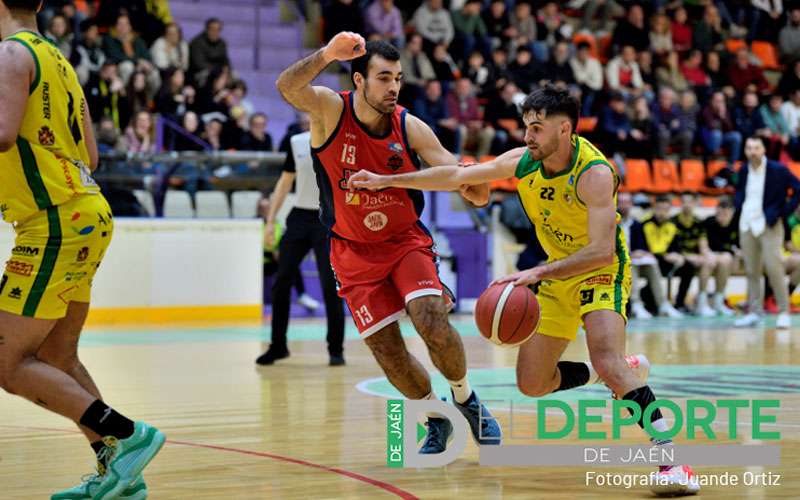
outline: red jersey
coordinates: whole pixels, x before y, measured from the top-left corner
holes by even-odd
[[[347,180],[349,176],[362,169],[381,174],[396,174],[417,171],[420,165],[418,157],[410,147],[406,132],[406,109],[398,105],[390,117],[391,122],[388,133],[378,136],[372,133],[356,117],[353,104],[353,93],[348,91],[339,94],[345,104],[336,128],[333,133],[321,147],[310,149],[320,191],[320,219],[329,230],[332,236],[359,242],[376,242],[385,240],[417,223],[424,206],[424,199],[421,191],[398,188],[388,188],[377,192],[357,191],[351,194],[347,188]]]

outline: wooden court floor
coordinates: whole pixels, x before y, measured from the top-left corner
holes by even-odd
[[[346,347],[347,367],[327,367],[322,323],[309,321],[294,323],[290,331],[292,357],[271,367],[257,368],[252,361],[264,349],[268,325],[200,325],[153,329],[138,327],[87,330],[80,353],[108,402],[129,416],[149,421],[167,433],[168,443],[144,474],[153,499],[460,498],[490,499],[513,498],[652,498],[646,488],[585,486],[586,467],[479,467],[477,449],[470,441],[462,458],[442,469],[391,469],[386,466],[386,398],[392,392],[368,351],[349,329]],[[721,398],[774,398],[782,400],[777,425],[766,428],[781,431],[782,463],[775,467],[697,467],[696,473],[770,472],[782,475],[779,487],[704,487],[703,498],[800,498],[800,328],[784,333],[768,328],[733,331],[728,320],[676,320],[654,320],[630,325],[628,352],[645,352],[654,364],[650,382],[657,395],[682,400],[692,397]],[[47,499],[51,493],[76,483],[93,465],[90,448],[72,424],[16,397],[0,394],[0,499]],[[473,385],[483,397],[522,399],[512,383],[516,351],[496,348],[479,338],[469,317],[454,319],[464,338]],[[426,366],[432,367],[421,342],[405,324],[408,346]],[[587,353],[582,335],[567,350],[567,359],[584,359]],[[650,468],[593,469],[598,471],[648,473]],[[626,432],[623,443],[641,442],[637,432]],[[443,396],[446,385],[436,377],[435,388]],[[608,395],[604,388],[594,387],[590,395]],[[504,410],[495,411],[504,425]]]

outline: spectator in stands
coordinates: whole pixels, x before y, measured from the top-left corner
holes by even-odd
[[[624,16],[625,10],[619,3],[613,0],[589,0],[582,6],[583,14],[580,26],[580,31],[606,31],[609,25],[611,18],[616,18]],[[593,24],[596,13],[602,6],[602,13],[600,22],[593,30]]]
[[[591,115],[592,107],[597,95],[603,90],[603,74],[602,67],[599,61],[591,55],[591,47],[588,42],[582,41],[577,44],[577,50],[574,56],[570,60],[570,62],[576,82],[580,86],[582,95],[582,115],[587,116]]]
[[[129,108],[129,115],[134,116],[140,111],[149,111],[151,108],[151,101],[147,93],[146,78],[143,72],[138,71],[133,73],[126,88],[127,101]]]
[[[659,195],[655,201],[654,214],[643,222],[643,231],[648,251],[655,256],[662,274],[669,279],[673,276],[677,276],[684,280],[691,280],[695,273],[695,269],[679,252],[678,242],[676,237],[677,227],[670,217],[670,212],[672,205],[670,195]],[[675,306],[680,308],[685,307],[685,303],[676,301]]]
[[[656,75],[656,70],[653,65],[653,53],[649,51],[644,51],[637,54],[637,62],[639,66],[639,72],[642,78],[643,86],[643,94],[649,102],[653,101],[655,98],[655,89],[659,87]]]
[[[102,116],[96,126],[96,135],[98,150],[100,154],[105,154],[125,151],[125,144],[121,139],[119,131],[115,126],[114,121],[108,116]]]
[[[689,85],[680,67],[679,56],[677,52],[673,51],[666,56],[666,63],[656,70],[656,75],[659,85],[671,88],[678,92],[681,92],[688,89]]]
[[[781,113],[788,126],[789,132],[789,152],[795,160],[800,159],[800,88],[796,88],[792,93],[789,98],[781,107]]]
[[[253,104],[248,98],[248,88],[246,82],[240,79],[235,79],[229,86],[229,92],[226,98],[226,103],[232,113],[241,108],[244,118],[244,122],[248,121],[250,116],[255,112],[255,108]]]
[[[210,72],[216,68],[226,67],[230,65],[226,42],[221,36],[223,26],[221,20],[214,18],[209,18],[205,24],[205,30],[194,38],[189,44],[190,62],[189,73],[192,81],[199,88],[204,87]]]
[[[545,42],[548,47],[553,47],[558,41],[566,39],[569,40],[572,36],[572,27],[566,20],[559,10],[559,3],[552,1],[547,1],[538,13],[537,19],[538,21],[537,30],[539,34],[539,39]]]
[[[212,113],[213,116],[206,121],[204,120],[205,125],[202,137],[209,145],[211,151],[221,151],[226,149],[223,139],[223,133],[226,120],[218,113]]]
[[[783,103],[783,98],[778,94],[774,94],[769,97],[768,102],[761,105],[759,109],[762,120],[767,131],[765,138],[767,146],[767,157],[776,161],[780,160],[781,154],[784,148],[788,146],[789,142],[790,130],[788,124],[784,119],[780,111]]]
[[[681,130],[686,132],[686,138],[691,138],[689,143],[691,147],[697,137],[698,125],[698,117],[700,113],[700,108],[697,103],[696,95],[690,90],[686,90],[680,94],[679,115]]]
[[[126,128],[124,137],[127,151],[134,153],[144,153],[151,154],[157,152],[155,141],[155,124],[152,115],[147,110],[143,110],[136,113],[130,125]]]
[[[55,44],[67,60],[71,59],[75,42],[75,38],[66,17],[62,14],[56,14],[51,19],[47,30],[44,35]]]
[[[673,40],[669,18],[664,14],[657,14],[652,18],[651,25],[651,30],[649,34],[650,46],[650,50],[654,52],[657,56],[662,56],[673,51]]]
[[[575,84],[575,78],[569,61],[570,55],[570,44],[565,41],[560,41],[555,46],[552,52],[552,56],[545,66],[545,71],[544,75],[552,84],[570,85]]]
[[[185,85],[185,74],[182,69],[175,67],[171,67],[166,70],[164,76],[162,86],[157,95],[155,101],[155,108],[163,115],[173,120],[178,120],[190,109],[194,107],[195,91],[193,87]]]
[[[650,44],[650,34],[645,24],[644,11],[640,5],[634,4],[629,9],[626,18],[618,22],[614,30],[612,38],[612,46],[620,51],[624,46],[631,46],[637,52],[649,50]]]
[[[788,21],[787,25],[782,28],[779,33],[779,47],[781,59],[784,63],[789,63],[800,56],[800,4],[795,4],[789,12]]]
[[[673,219],[676,229],[677,248],[687,263],[698,271],[699,285],[699,292],[696,299],[694,313],[702,317],[716,316],[716,311],[710,307],[706,290],[710,276],[715,267],[716,261],[714,256],[709,247],[704,224],[695,215],[699,195],[695,193],[686,193],[681,196],[681,210]],[[682,278],[676,298],[676,304],[683,305],[691,283],[691,278]]]
[[[765,138],[769,136],[769,132],[763,119],[763,115],[759,112],[758,108],[759,102],[757,94],[751,91],[743,95],[742,105],[736,109],[734,114],[736,129],[745,137],[757,135]]]
[[[514,82],[523,92],[528,93],[539,85],[545,77],[545,73],[542,70],[541,65],[534,63],[531,50],[527,47],[520,47],[517,52],[514,62],[508,66],[508,70]]]
[[[693,133],[696,129],[696,123],[693,129],[687,130],[682,127],[681,110],[676,101],[675,91],[668,87],[662,87],[659,92],[658,102],[654,107],[653,113],[656,132],[657,147],[656,151],[659,158],[666,158],[668,147],[673,145],[677,146],[678,154],[680,160],[687,158],[691,152],[691,146],[694,138]]]
[[[183,115],[182,124],[183,128],[186,134],[178,134],[174,136],[172,147],[175,151],[204,151],[206,148],[200,136],[202,135],[201,122],[197,114],[193,111],[188,111]]]
[[[431,61],[437,80],[441,81],[448,90],[451,83],[461,74],[458,66],[453,60],[444,44],[439,44],[434,47]]]
[[[442,88],[441,83],[437,80],[431,80],[426,83],[424,96],[418,99],[414,106],[414,115],[416,116],[431,127],[446,149],[454,152],[459,141],[459,123],[448,114],[447,104],[442,94]]]
[[[688,17],[686,9],[680,6],[674,11],[674,18],[671,23],[671,30],[673,45],[673,49],[679,53],[687,51],[692,47],[692,28],[687,24]]]
[[[628,100],[641,94],[643,90],[644,85],[636,59],[636,51],[632,45],[627,44],[622,47],[621,53],[616,57],[609,61],[606,67],[606,81],[610,90],[619,92]]]
[[[800,88],[800,56],[792,65],[791,69],[787,69],[782,75],[778,85],[777,92],[782,95],[787,96],[796,90]]]
[[[450,14],[442,5],[442,0],[427,0],[414,13],[411,23],[417,31],[423,36],[425,49],[428,54],[433,53],[433,47],[439,44],[444,44],[446,48],[450,44],[455,36],[453,23]]]
[[[80,27],[82,36],[73,53],[72,61],[80,82],[82,86],[86,86],[91,78],[98,75],[107,58],[102,47],[102,40],[100,36],[97,24],[92,20],[87,19],[81,23]]]
[[[729,78],[733,87],[738,93],[742,94],[752,87],[761,94],[766,94],[769,90],[769,84],[765,77],[761,68],[750,63],[749,51],[745,48],[741,48],[736,53],[735,61],[729,66]]]
[[[456,83],[454,89],[447,97],[448,116],[459,124],[459,143],[454,151],[458,154],[470,154],[478,158],[488,154],[495,134],[493,127],[484,124],[472,83],[468,78],[462,77]]]
[[[470,56],[467,63],[464,74],[476,86],[478,97],[485,97],[493,90],[492,85],[493,81],[491,69],[486,64],[483,55],[479,52],[473,52]]]
[[[723,197],[719,201],[714,215],[707,218],[703,223],[707,241],[715,261],[714,275],[715,279],[715,292],[712,298],[711,306],[719,313],[726,316],[732,315],[733,311],[726,306],[725,299],[725,292],[730,275],[740,266],[741,258],[741,253],[738,247],[739,243],[738,229],[733,202],[729,197]]]
[[[641,289],[639,278],[644,277],[647,281],[659,316],[664,316],[672,318],[680,318],[684,315],[676,310],[669,302],[666,296],[663,277],[656,258],[648,249],[642,223],[632,217],[631,210],[633,205],[631,193],[623,192],[618,194],[617,209],[621,217],[619,225],[623,230],[628,247],[631,260],[632,283],[630,297],[632,317],[639,319],[649,319],[653,316],[645,307],[641,298]]]
[[[229,112],[227,104],[227,99],[230,92],[229,86],[230,80],[230,71],[228,67],[216,67],[207,75],[206,84],[198,93],[196,104],[197,111],[202,115],[215,112],[219,112],[227,116]]]
[[[268,152],[272,151],[272,139],[269,133],[266,132],[267,122],[267,115],[262,112],[258,112],[251,115],[249,121],[249,129],[242,137],[237,149],[249,151],[259,151]]]
[[[747,41],[752,43],[752,40],[764,40],[774,43],[778,41],[776,36],[781,28],[781,21],[783,18],[783,0],[752,0],[752,9],[750,15],[750,27],[748,31]]]
[[[365,11],[365,30],[369,39],[378,39],[387,41],[399,48],[402,48],[405,42],[405,36],[403,30],[403,24],[401,14],[399,10],[394,4],[394,0],[374,0]]]
[[[400,100],[401,104],[407,107],[411,105],[416,99],[422,95],[425,82],[437,78],[434,69],[429,59],[423,50],[423,39],[421,35],[417,33],[409,34],[407,45],[401,51],[401,57],[400,62],[403,69],[403,86],[401,87]]]
[[[464,62],[472,51],[477,50],[483,53],[488,54],[490,50],[490,43],[486,26],[481,16],[481,0],[466,0],[462,8],[452,12],[452,20],[455,31],[455,36],[449,48],[459,62],[460,63]]]
[[[514,11],[511,17],[511,26],[515,31],[515,37],[511,44],[511,50],[516,50],[517,47],[526,46],[531,47],[537,60],[544,61],[547,55],[546,44],[537,41],[537,25],[536,20],[531,11],[531,5],[526,2],[517,2],[514,7]]]
[[[692,86],[698,95],[704,95],[709,87],[711,83],[710,79],[702,67],[703,60],[703,56],[701,52],[697,50],[692,50],[681,66],[681,70],[688,84]]]
[[[654,133],[655,125],[651,113],[650,107],[645,97],[641,96],[633,100],[629,138],[627,145],[626,152],[629,157],[636,158],[652,159],[655,152],[656,141],[654,139]]]
[[[147,85],[149,94],[153,96],[160,86],[160,76],[158,71],[152,63],[150,53],[145,41],[133,31],[128,15],[122,14],[117,19],[111,34],[105,38],[104,50],[110,59],[117,64],[120,77],[124,83],[128,83],[132,74],[136,71],[143,71],[146,75]]]
[[[291,137],[297,134],[310,130],[310,122],[309,115],[304,112],[298,112],[296,121],[288,126],[286,133],[282,139],[277,151],[286,152],[289,150]]]
[[[181,29],[176,23],[171,23],[166,26],[164,35],[156,40],[151,48],[151,54],[155,65],[159,70],[164,71],[171,67],[180,68],[183,72],[188,71],[189,67],[189,48],[188,44],[183,38]]]
[[[631,130],[630,120],[626,112],[625,101],[624,96],[618,92],[613,92],[609,98],[609,102],[603,110],[600,117],[599,124],[599,131],[602,137],[606,153],[612,155],[619,162],[616,157],[627,151],[627,144],[630,138]]]
[[[717,7],[711,3],[708,3],[705,8],[703,18],[694,28],[692,38],[693,42],[691,47],[704,53],[714,50],[724,50],[724,43],[725,35],[722,26],[722,22]]]
[[[785,274],[780,255],[784,240],[783,220],[792,214],[800,201],[800,182],[784,165],[766,158],[765,146],[761,137],[749,137],[745,146],[747,161],[740,169],[736,188],[735,205],[740,214],[739,227],[740,245],[744,260],[748,283],[748,314],[736,321],[736,326],[753,326],[759,322],[763,304],[763,293],[761,285],[762,269],[765,269],[780,311],[775,326],[780,329],[788,329],[791,325],[789,314],[789,301],[785,280]]]
[[[519,91],[514,82],[506,82],[496,97],[492,99],[486,109],[485,119],[496,131],[495,151],[504,151],[512,148],[524,145],[524,137],[525,131],[515,99]]]
[[[323,35],[324,42],[328,42],[338,33],[344,31],[354,32],[360,34],[365,34],[365,29],[363,12],[359,2],[352,0],[331,0],[323,11],[323,18],[325,19]]]
[[[701,119],[701,133],[707,156],[720,154],[723,146],[728,147],[728,165],[732,168],[733,164],[739,159],[742,142],[742,134],[734,128],[734,122],[728,110],[724,94],[720,90],[713,93],[709,103],[703,111]]]
[[[726,70],[722,65],[722,60],[719,52],[713,51],[706,54],[705,71],[709,78],[711,89],[721,89],[729,95],[729,97],[733,97],[733,90]]]
[[[97,120],[102,116],[110,116],[118,130],[123,130],[128,124],[129,118],[125,86],[117,72],[117,66],[111,60],[106,60],[98,73],[90,78],[85,91],[89,107],[95,120]]]
[[[516,28],[512,26],[509,14],[506,8],[506,4],[504,0],[492,0],[488,9],[484,10],[482,17],[492,47],[503,46],[508,46],[517,36]]]
[[[503,47],[499,47],[492,52],[492,58],[489,67],[494,85],[494,90],[498,92],[508,81],[514,81],[513,74],[510,69],[508,57],[508,53]],[[490,97],[495,93],[490,92]]]

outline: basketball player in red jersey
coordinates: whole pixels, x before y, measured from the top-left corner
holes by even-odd
[[[419,156],[431,166],[457,163],[455,157],[444,149],[430,127],[396,104],[403,77],[397,49],[386,42],[366,42],[358,33],[341,32],[323,48],[288,68],[280,75],[276,84],[283,97],[296,108],[310,114],[312,155],[320,191],[320,218],[330,231],[331,263],[339,285],[339,293],[347,302],[359,332],[392,384],[409,399],[435,399],[428,374],[416,358],[407,351],[397,321],[406,311],[428,348],[432,361],[450,383],[454,404],[469,421],[473,435],[479,444],[501,444],[501,429],[468,385],[464,349],[458,333],[448,322],[448,292],[439,280],[432,238],[419,219],[424,204],[421,191],[394,188],[375,193],[349,193],[346,179],[361,168],[384,174],[412,172],[420,168]],[[351,75],[356,90],[338,93],[324,87],[310,85],[313,79],[331,62],[352,60]],[[445,419],[429,418],[427,437],[421,453],[440,453],[444,450],[453,426]],[[463,188],[462,195],[470,201],[482,205],[488,201],[488,185]]]

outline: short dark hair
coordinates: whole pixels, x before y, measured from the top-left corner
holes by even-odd
[[[207,30],[210,26],[211,24],[216,23],[222,25],[222,21],[218,18],[212,17],[213,18],[208,18],[205,22],[205,29]]]
[[[36,11],[39,7],[43,0],[2,0],[4,4],[9,10],[13,10]]]
[[[587,41],[584,40],[579,42],[578,41],[577,48],[578,51],[586,49],[591,49],[591,44]]]
[[[378,56],[389,61],[400,61],[400,54],[396,47],[386,41],[378,40],[367,42],[365,46],[365,54],[351,61],[351,80],[355,86],[354,73],[360,73],[365,78],[367,77],[369,64],[373,56]]]
[[[733,208],[734,206],[733,201],[730,196],[724,196],[719,199],[718,208]]]
[[[658,195],[655,199],[655,203],[671,203],[672,199],[670,195],[666,194],[660,194],[662,195]]]
[[[761,141],[762,145],[766,146],[766,144],[763,137],[756,135],[751,135],[746,138],[746,141],[753,140]]]
[[[576,131],[580,110],[580,102],[576,97],[570,94],[568,90],[559,88],[551,84],[547,84],[531,92],[525,99],[521,108],[523,116],[531,111],[536,112],[544,112],[547,117],[558,114],[565,115],[569,118],[572,126],[572,132]]]

